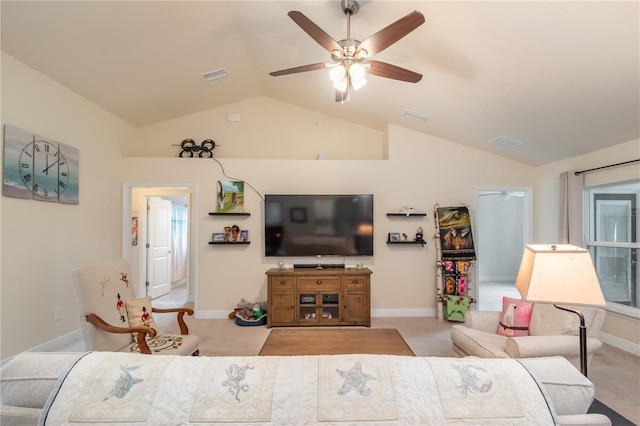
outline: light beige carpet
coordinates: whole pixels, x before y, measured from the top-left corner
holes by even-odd
[[[355,328],[351,329],[342,328],[338,329],[318,329],[314,328],[298,329],[277,328],[272,329],[259,354],[260,355],[277,355],[281,356],[302,355],[368,354],[406,355],[411,356],[415,355],[398,331],[394,329]]]

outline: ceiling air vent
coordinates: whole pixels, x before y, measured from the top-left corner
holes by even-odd
[[[428,115],[409,110],[406,110],[403,114],[405,118],[411,119],[416,121],[425,122],[430,118]]]
[[[205,80],[209,82],[212,81],[228,77],[228,74],[225,69],[220,69],[216,70],[207,72],[201,74],[204,79]]]
[[[494,145],[503,149],[512,149],[516,147],[520,146],[524,144],[525,143],[508,137],[502,136],[500,136],[490,141],[489,143]]]

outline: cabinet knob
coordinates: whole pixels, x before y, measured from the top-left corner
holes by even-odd
[[[352,284],[357,284],[358,282],[358,280],[354,280],[353,279]]]
[[[286,283],[286,281],[282,280],[284,281],[280,281],[280,285],[285,285]]]
[[[320,285],[318,284],[322,284],[322,280],[318,280],[317,279],[316,284]]]

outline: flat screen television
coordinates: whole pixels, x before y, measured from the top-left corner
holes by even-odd
[[[373,194],[345,195],[322,195],[266,194],[264,211],[265,235],[265,257],[276,256],[373,256]]]

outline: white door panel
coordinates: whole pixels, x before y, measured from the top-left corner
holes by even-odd
[[[170,292],[171,287],[171,202],[157,197],[150,197],[148,200],[148,229],[147,266],[149,287],[148,288],[148,294],[153,298],[157,298]]]

